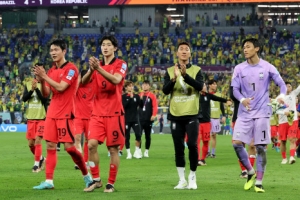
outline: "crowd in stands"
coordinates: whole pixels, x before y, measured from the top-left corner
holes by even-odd
[[[153,32],[141,34],[138,28],[131,34],[117,34],[115,35],[119,42],[119,48],[117,52],[117,56],[125,60],[128,64],[130,72],[134,66],[169,66],[177,62],[176,53],[176,45],[183,40],[191,43],[192,49],[192,54],[191,63],[200,66],[206,65],[213,66],[222,65],[227,67],[230,72],[235,65],[244,61],[242,43],[243,39],[253,37],[257,38],[263,46],[261,57],[273,64],[282,75],[284,79],[296,85],[300,84],[299,74],[300,60],[300,51],[299,47],[300,33],[292,33],[287,30],[278,30],[274,33],[269,31],[247,33],[241,28],[239,32],[217,32],[214,28],[209,32],[204,33],[200,31],[195,32],[191,26],[178,33],[167,33],[160,35]],[[0,80],[2,84],[0,88],[0,112],[5,111],[24,111],[27,105],[20,101],[24,86],[24,82],[31,78],[30,67],[34,63],[43,62],[48,69],[51,65],[51,59],[48,53],[48,46],[50,41],[55,38],[62,38],[66,40],[68,45],[67,59],[75,63],[79,69],[87,69],[89,56],[94,56],[102,58],[99,45],[100,34],[60,35],[47,35],[43,30],[33,33],[29,33],[28,29],[14,29],[8,30],[2,29],[0,33],[1,42],[0,45]],[[134,73],[126,76],[136,84],[136,92],[141,90],[140,84],[145,80],[149,80],[152,84],[152,90],[157,96],[159,100],[158,105],[162,107],[168,105],[169,97],[163,94],[161,90],[164,78],[164,73],[148,74]],[[224,97],[228,97],[231,74],[226,72],[219,72],[217,73],[208,71],[204,73],[205,80],[214,79],[218,80],[219,90]],[[273,84],[270,89],[272,97],[278,94]],[[31,63],[27,66],[23,63]]]

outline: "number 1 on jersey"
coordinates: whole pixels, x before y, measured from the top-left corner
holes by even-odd
[[[253,87],[253,91],[255,91],[255,83],[251,83],[251,84]]]

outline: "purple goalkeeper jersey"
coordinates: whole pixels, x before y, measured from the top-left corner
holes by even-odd
[[[285,83],[276,68],[265,60],[260,59],[259,63],[255,65],[251,65],[246,61],[236,66],[233,73],[231,85],[233,88],[233,93],[236,99],[240,101],[243,98],[255,98],[250,101],[250,106],[251,110],[247,110],[247,109],[243,104],[239,104],[238,117],[251,118],[257,118],[270,117],[272,114],[272,110],[271,106],[268,106],[269,101],[269,86],[272,79],[280,89],[280,94],[286,94],[287,89]]]

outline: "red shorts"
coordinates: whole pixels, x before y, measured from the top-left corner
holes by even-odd
[[[211,123],[209,122],[205,122],[207,123],[200,123],[199,126],[199,133],[198,138],[199,136],[200,140],[205,141],[210,141],[210,135],[211,127]]]
[[[71,119],[60,119],[46,118],[45,122],[44,139],[45,140],[47,141],[56,143],[59,142],[66,143],[64,142],[73,143],[74,141],[74,135],[73,137],[74,131],[74,127],[73,120]]]
[[[300,128],[298,126],[297,138],[300,139]]]
[[[26,138],[29,139],[35,139],[37,136],[42,137],[43,137],[44,131],[44,122],[46,121],[42,120],[28,120],[27,123],[27,129]]]
[[[88,140],[93,139],[98,140],[99,144],[103,144],[106,139],[106,146],[115,146],[124,145],[125,143],[125,123],[124,116],[116,116],[108,117],[91,115],[93,116],[90,118],[89,129]]]
[[[278,136],[278,126],[271,126],[271,138],[274,138]]]
[[[298,129],[298,121],[294,121],[292,125],[293,126],[289,126],[289,124],[287,123],[281,124],[280,123],[278,128],[279,136],[279,140],[286,141],[288,137],[289,138],[295,138],[297,137]]]
[[[75,118],[74,121],[75,131],[75,135],[84,133],[84,134],[87,139],[89,128],[89,119],[83,119]]]

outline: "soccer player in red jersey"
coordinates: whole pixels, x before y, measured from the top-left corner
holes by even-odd
[[[74,147],[74,128],[72,119],[71,119],[74,113],[74,104],[76,92],[78,84],[78,70],[76,66],[65,59],[65,55],[67,51],[67,46],[64,40],[53,40],[50,46],[50,54],[54,63],[51,69],[46,73],[44,68],[40,66],[35,67],[34,70],[37,80],[41,82],[42,86],[42,93],[44,97],[49,96],[51,90],[52,92],[52,97],[51,102],[48,108],[45,123],[44,138],[47,142],[46,178],[46,181],[32,188],[41,190],[45,189],[54,189],[53,176],[57,161],[56,148],[58,142],[64,143],[65,149],[70,155],[81,171],[85,181],[86,187],[92,182],[92,180],[88,172],[82,154]]]
[[[41,85],[37,80],[33,78],[26,82],[22,99],[24,102],[28,101],[28,107],[26,111],[27,123],[27,130],[26,137],[28,140],[29,147],[34,156],[34,165],[31,171],[36,173],[40,172],[44,166],[45,159],[42,155],[42,143],[41,145],[44,129],[44,122],[46,115],[46,106],[48,98],[43,97],[40,90],[41,89]]]
[[[88,134],[89,120],[91,116],[92,110],[93,93],[92,88],[92,82],[90,82],[86,84],[82,84],[81,81],[82,77],[87,73],[87,70],[82,70],[80,74],[80,78],[79,79],[80,81],[78,89],[76,94],[75,105],[75,117],[74,121],[75,129],[75,146],[78,151],[82,153],[82,149],[81,144],[82,135],[84,132],[84,139],[85,137],[84,146],[84,160],[87,166],[88,158]],[[75,164],[75,169],[79,169],[80,168],[76,165]]]
[[[101,51],[104,57],[103,61],[99,61],[96,57],[91,57],[89,61],[90,68],[86,75],[82,79],[83,85],[91,81],[92,81],[95,94],[93,104],[92,115],[90,119],[88,140],[89,154],[89,165],[93,178],[93,182],[84,190],[87,192],[91,192],[96,188],[100,188],[102,185],[99,172],[99,156],[97,151],[98,145],[103,143],[106,139],[106,145],[110,155],[110,166],[108,182],[105,188],[104,192],[113,192],[120,161],[118,153],[118,147],[125,144],[125,128],[124,111],[122,103],[122,91],[127,68],[127,64],[122,60],[115,57],[115,53],[117,49],[118,43],[114,36],[105,36],[100,40],[101,47]]]

